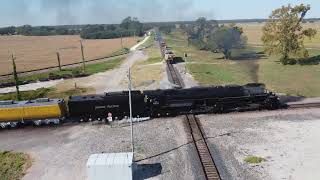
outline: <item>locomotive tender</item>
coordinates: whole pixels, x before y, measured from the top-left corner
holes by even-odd
[[[275,94],[266,90],[264,84],[259,84],[258,83],[241,86],[236,85],[230,86],[197,87],[186,89],[147,90],[145,91],[132,91],[132,112],[134,117],[157,117],[174,116],[184,114],[220,113],[236,111],[240,111],[264,109],[276,109],[280,107],[279,99]],[[40,101],[36,100],[32,101],[16,102],[12,101],[11,104],[7,102],[0,102],[0,124],[3,128],[8,126],[15,127],[17,123],[32,122],[38,125],[41,123],[58,123],[64,119],[82,121],[100,120],[110,118],[117,120],[129,116],[129,94],[127,90],[120,92],[112,92],[98,95],[70,96],[68,103],[68,109],[63,99],[54,99],[46,101]]]

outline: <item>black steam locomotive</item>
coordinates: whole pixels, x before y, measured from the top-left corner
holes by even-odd
[[[267,91],[264,84],[259,84],[255,83],[242,86],[235,85],[231,86],[197,87],[186,89],[151,90],[143,91],[132,91],[132,112],[134,117],[155,117],[174,116],[184,114],[220,113],[236,111],[240,111],[266,109],[277,109],[280,105],[278,97],[273,93]],[[102,95],[71,96],[68,104],[70,117],[79,118],[84,121],[98,119],[103,119],[110,115],[114,119],[121,119],[129,115],[129,91],[123,91],[119,92],[106,93]]]

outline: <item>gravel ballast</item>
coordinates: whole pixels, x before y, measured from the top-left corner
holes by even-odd
[[[130,141],[130,126],[125,126],[119,127],[116,125],[112,126],[101,124],[93,125],[88,123],[84,124],[74,124],[55,127],[26,127],[22,129],[4,130],[0,130],[0,138],[6,141],[0,141],[0,150],[11,150],[23,152],[30,154],[33,160],[32,166],[23,179],[28,180],[40,179],[47,180],[55,179],[64,180],[71,180],[75,179],[79,180],[86,179],[86,169],[85,165],[90,154],[96,153],[127,152],[131,152]],[[138,160],[135,173],[135,179],[143,179],[147,178],[162,179],[201,179],[202,175],[198,168],[197,164],[192,162],[197,158],[194,153],[192,144],[188,143],[183,123],[183,117],[176,117],[178,118],[157,119],[141,122],[134,125],[135,153],[135,159]]]
[[[320,159],[319,153],[320,147],[318,142],[320,135],[320,113],[319,109],[300,109],[298,110],[269,111],[237,113],[218,115],[198,115],[206,135],[211,151],[214,155],[216,164],[223,179],[288,179],[292,180],[309,179],[319,179],[320,173],[317,169]],[[260,157],[266,159],[260,163],[252,164],[243,161],[247,157],[253,156]]]

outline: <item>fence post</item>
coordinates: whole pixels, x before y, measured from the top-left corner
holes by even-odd
[[[83,72],[85,72],[85,63],[84,52],[83,47],[82,40],[80,40],[81,50],[82,58],[83,68]]]
[[[60,72],[62,70],[61,67],[60,56],[59,52],[56,52],[57,58],[59,68]]]
[[[17,72],[16,67],[15,59],[16,59],[13,54],[11,56],[13,68],[13,73],[16,89],[16,96],[18,97],[16,97],[19,102],[21,99],[21,97],[19,89],[19,81]]]

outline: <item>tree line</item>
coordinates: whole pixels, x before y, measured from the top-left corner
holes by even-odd
[[[143,25],[137,18],[127,17],[122,21],[120,25],[88,25],[83,28],[80,34],[81,38],[86,39],[106,39],[123,37],[134,36],[141,36],[145,33],[143,32],[147,29]]]
[[[21,26],[17,26],[19,27],[12,26],[8,27],[0,28],[0,35],[16,35],[35,36],[41,36],[60,35],[75,35],[80,33],[80,30],[78,29],[70,29],[63,27],[43,26],[34,27],[30,25],[25,25]]]
[[[134,36],[134,35],[139,36],[143,35],[146,30],[150,29],[150,27],[139,22],[138,18],[127,17],[122,21],[120,25],[95,25],[73,26],[75,27],[69,26],[37,26],[25,25],[16,27],[14,26],[0,28],[0,35],[13,35],[36,36],[41,36],[62,35],[80,35],[84,39],[107,39],[123,37]]]

